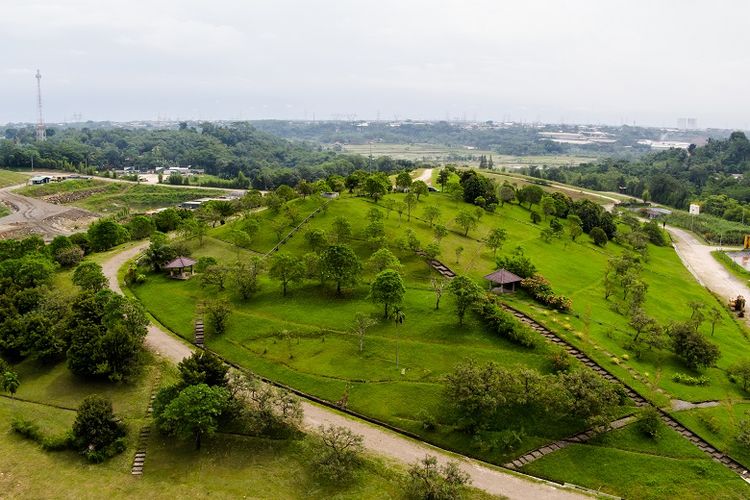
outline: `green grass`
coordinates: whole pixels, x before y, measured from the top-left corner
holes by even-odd
[[[103,214],[115,213],[125,208],[135,211],[144,211],[150,209],[173,206],[185,201],[192,200],[203,197],[212,197],[225,195],[223,191],[212,189],[200,189],[172,187],[124,182],[113,182],[93,179],[70,180],[42,185],[24,187],[18,190],[19,194],[37,198],[52,197],[52,201],[76,206]]]
[[[641,435],[634,425],[598,437],[587,444],[574,444],[545,456],[525,466],[522,471],[555,481],[569,481],[599,491],[632,499],[651,499],[674,498],[697,499],[709,498],[736,499],[747,498],[750,493],[750,488],[741,478],[707,456],[674,431],[663,426],[660,440],[654,441]]]
[[[15,171],[5,170],[0,170],[0,188],[26,182],[29,178],[29,174]]]

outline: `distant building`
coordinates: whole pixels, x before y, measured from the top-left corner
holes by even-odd
[[[49,183],[52,179],[52,177],[50,176],[35,176],[31,178],[29,182],[33,185],[45,184]]]

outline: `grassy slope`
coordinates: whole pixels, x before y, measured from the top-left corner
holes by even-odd
[[[7,170],[0,170],[0,188],[16,184],[19,184],[27,181],[29,177],[29,173],[25,173]]]
[[[203,197],[222,196],[225,192],[211,189],[176,188],[163,186],[121,182],[112,182],[93,179],[87,180],[70,180],[62,182],[36,186],[28,186],[18,190],[19,194],[34,197],[41,197],[64,193],[86,192],[81,199],[73,200],[70,204],[101,213],[113,213],[125,208],[138,211],[176,205],[182,202]]]
[[[671,429],[663,428],[660,439],[656,441],[643,437],[632,424],[625,428],[603,435],[587,444],[574,444],[546,456],[527,465],[523,470],[528,473],[554,480],[572,482],[597,490],[631,499],[652,499],[671,498],[700,499],[709,497],[727,499],[747,498],[750,493],[750,487],[739,477],[711,459]]]

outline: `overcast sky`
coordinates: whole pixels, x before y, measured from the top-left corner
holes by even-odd
[[[679,117],[696,117],[699,126],[750,128],[750,2],[743,0],[683,1],[597,0],[535,1],[293,0],[3,0],[0,4],[0,122],[36,121],[36,68],[41,69],[45,120],[49,122],[70,121],[79,113],[84,120],[313,118],[402,119],[466,119],[657,125],[675,126]]]

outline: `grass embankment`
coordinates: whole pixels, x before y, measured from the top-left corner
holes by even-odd
[[[750,233],[750,225],[739,222],[726,220],[722,218],[706,214],[701,214],[697,216],[691,215],[687,212],[669,208],[673,212],[665,218],[666,223],[672,225],[695,232],[705,240],[712,244],[735,245],[742,245],[744,240],[744,236]]]
[[[135,211],[143,211],[156,208],[174,206],[182,202],[203,197],[216,197],[224,195],[222,191],[211,189],[182,188],[124,182],[103,181],[96,179],[83,179],[81,180],[68,180],[60,182],[34,186],[28,186],[18,190],[18,194],[38,198],[42,198],[54,203],[74,205],[85,209],[104,214],[115,213],[125,208]]]
[[[546,416],[510,415],[505,427],[524,431],[522,441],[515,450],[477,448],[468,436],[454,431],[450,425],[439,425],[435,431],[425,431],[422,425],[425,414],[440,415],[445,405],[442,395],[442,377],[462,359],[494,360],[506,365],[524,365],[549,373],[548,346],[543,345],[534,350],[522,349],[486,332],[473,317],[459,329],[450,297],[446,293],[439,311],[434,311],[434,297],[429,284],[430,270],[418,256],[392,246],[410,228],[424,244],[432,240],[432,228],[416,218],[428,203],[442,209],[442,220],[453,230],[441,242],[441,259],[458,273],[466,273],[478,281],[496,267],[493,253],[478,240],[494,227],[506,228],[509,238],[500,256],[520,245],[558,292],[573,298],[574,309],[567,315],[540,308],[521,293],[506,297],[514,306],[529,312],[659,404],[666,404],[671,396],[694,401],[739,396],[739,389],[729,381],[723,370],[742,355],[748,345],[739,326],[724,311],[712,340],[721,346],[723,355],[718,367],[705,371],[712,383],[706,387],[684,386],[671,381],[675,373],[691,373],[669,351],[646,352],[640,360],[624,348],[632,335],[625,317],[612,311],[611,301],[604,300],[603,277],[608,259],[624,250],[612,242],[604,249],[594,246],[585,235],[575,243],[561,240],[546,244],[538,237],[545,224],[532,225],[527,210],[514,204],[499,208],[496,214],[483,214],[479,227],[465,236],[452,220],[460,209],[472,208],[438,193],[421,200],[410,221],[394,212],[386,220],[386,240],[402,262],[407,291],[404,306],[406,320],[403,326],[381,320],[366,334],[364,353],[358,353],[356,336],[350,330],[356,311],[382,318],[382,308],[367,301],[368,283],[374,274],[366,273],[361,284],[347,290],[343,297],[336,297],[332,287],[310,282],[290,287],[290,296],[282,299],[279,284],[263,278],[261,292],[244,304],[233,293],[201,288],[197,279],[180,283],[156,275],[133,291],[161,322],[187,339],[192,339],[192,322],[198,301],[223,295],[233,301],[234,312],[226,335],[208,338],[208,346],[258,373],[335,402],[348,390],[350,408],[419,434],[431,442],[498,463],[528,450],[573,433],[577,427],[567,420]],[[718,306],[713,297],[694,281],[671,248],[650,247],[650,259],[642,276],[650,286],[645,309],[662,323],[689,318],[691,299]],[[373,252],[361,235],[368,222],[366,214],[375,204],[348,196],[332,202],[327,211],[314,218],[284,246],[284,251],[299,255],[309,251],[303,232],[314,227],[328,230],[336,216],[345,216],[353,224],[353,247],[363,261]],[[217,250],[216,239],[208,238],[199,255],[221,254],[227,264],[236,259],[224,246]],[[268,212],[261,230],[267,232],[274,215]],[[653,471],[661,470],[653,462],[669,459],[656,457],[648,463]],[[400,350],[400,369],[395,366],[396,345]],[[457,262],[455,251],[464,248]],[[403,195],[388,195],[399,200]]]
[[[750,280],[750,271],[749,271],[729,257],[725,251],[717,250],[711,252],[711,253],[715,260],[719,262],[725,269],[736,277],[742,280]]]
[[[30,174],[14,171],[8,170],[4,170],[0,169],[0,188],[26,182],[29,178]]]
[[[657,499],[670,498],[701,499],[707,498],[738,499],[747,498],[750,488],[741,478],[711,459],[673,430],[663,427],[659,439],[655,441],[642,435],[633,424],[624,428],[598,437],[586,444],[572,444],[525,466],[522,471],[556,481],[567,481],[599,491],[632,499]]]

